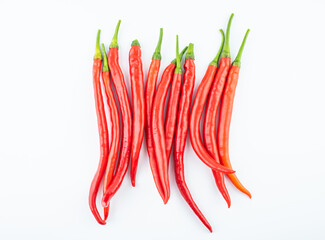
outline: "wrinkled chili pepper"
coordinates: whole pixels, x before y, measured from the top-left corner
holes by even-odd
[[[204,121],[203,130],[203,135],[206,148],[210,154],[210,155],[214,157],[217,162],[220,163],[217,144],[216,136],[217,116],[218,108],[220,100],[231,64],[231,59],[229,45],[229,40],[231,23],[233,18],[234,14],[231,14],[227,27],[225,42],[220,58],[219,66],[211,88],[206,108],[206,113]],[[216,171],[212,171],[215,179],[216,184],[219,190],[223,197],[226,201],[229,208],[231,204],[231,200],[229,194],[225,185],[224,176],[222,173]]]
[[[146,127],[145,132],[147,148],[149,159],[150,166],[153,176],[156,187],[161,197],[164,199],[164,194],[160,180],[158,174],[158,169],[156,163],[156,159],[152,140],[151,123],[151,113],[152,105],[154,98],[157,80],[161,61],[161,47],[163,35],[163,30],[164,29],[160,28],[160,33],[158,42],[155,50],[153,55],[149,70],[145,90],[145,102],[146,122],[145,120]]]
[[[176,68],[174,71],[173,79],[171,85],[170,94],[168,102],[166,115],[165,120],[165,133],[166,151],[167,161],[169,161],[173,142],[175,131],[177,116],[178,106],[181,89],[182,83],[182,71],[181,66],[179,61],[178,63],[179,58],[176,58]],[[177,49],[178,47],[178,39],[177,41]],[[177,50],[177,54],[179,54],[178,49]]]
[[[133,114],[132,133],[131,158],[131,168],[130,173],[132,186],[135,186],[135,182],[138,163],[138,160],[143,138],[145,122],[145,109],[144,90],[143,73],[143,69],[141,57],[141,52],[140,45],[138,40],[134,40],[131,45],[131,48],[129,54],[129,62],[130,76],[132,96],[132,116]]]
[[[109,69],[110,69],[112,80],[115,87],[121,111],[122,123],[122,140],[119,161],[116,170],[115,174],[108,188],[105,192],[102,199],[102,203],[103,207],[107,206],[110,200],[117,191],[121,185],[128,168],[129,163],[130,149],[131,145],[132,125],[132,118],[131,109],[123,74],[119,64],[118,44],[117,41],[118,32],[121,21],[119,20],[117,25],[115,31],[112,41],[109,47],[108,58]]]
[[[105,112],[102,93],[101,90],[100,77],[102,61],[102,57],[99,44],[100,38],[100,30],[98,30],[97,37],[96,45],[96,49],[93,64],[93,81],[95,101],[96,110],[98,127],[99,132],[100,146],[100,159],[98,167],[95,175],[92,181],[89,194],[89,205],[92,212],[94,216],[98,223],[105,225],[106,223],[101,217],[98,211],[96,204],[96,199],[100,183],[103,177],[106,168],[109,146],[108,132]]]
[[[229,156],[229,132],[231,120],[233,105],[234,98],[235,96],[235,92],[238,80],[241,63],[241,58],[244,47],[249,31],[248,29],[244,38],[238,53],[229,71],[225,87],[223,93],[220,108],[218,129],[217,130],[217,139],[219,155],[221,161],[223,165],[231,169],[232,169]],[[229,174],[228,176],[231,181],[237,189],[244,193],[251,198],[251,194],[241,183],[235,174]]]
[[[212,228],[194,201],[189,190],[185,181],[184,168],[184,163],[183,159],[188,129],[189,114],[190,110],[191,102],[195,81],[195,74],[194,51],[194,45],[191,43],[188,48],[185,59],[185,65],[184,82],[182,87],[177,116],[177,121],[175,139],[174,153],[175,175],[177,185],[184,199],[206,227],[212,232]]]
[[[110,114],[111,128],[111,143],[108,155],[108,160],[106,170],[104,177],[103,188],[103,194],[106,191],[113,177],[114,172],[116,163],[118,156],[120,136],[120,122],[118,110],[117,106],[111,86],[109,72],[108,61],[104,44],[102,44],[103,62],[102,77],[105,89],[106,96],[107,100],[107,104],[109,109]],[[104,220],[106,221],[108,216],[109,210],[109,206],[104,208]]]
[[[189,126],[191,143],[194,150],[200,159],[208,166],[214,170],[229,174],[235,172],[230,169],[223,166],[215,161],[213,157],[211,157],[205,148],[201,139],[200,132],[200,120],[204,109],[204,105],[216,72],[218,63],[219,56],[221,52],[223,46],[224,40],[224,35],[222,30],[219,31],[222,33],[222,43],[216,57],[213,60],[210,64],[198,88],[193,104],[192,110],[190,116],[190,124]]]
[[[179,65],[176,67],[173,61],[165,70],[162,75],[161,80],[157,88],[152,107],[152,117],[151,121],[152,127],[152,137],[156,162],[157,170],[156,176],[158,176],[163,190],[163,195],[162,197],[165,204],[167,203],[170,195],[170,190],[168,172],[168,162],[166,154],[165,136],[163,116],[165,103],[168,90],[175,69],[176,73],[179,74],[180,64],[180,60],[176,61],[176,65],[179,61]]]

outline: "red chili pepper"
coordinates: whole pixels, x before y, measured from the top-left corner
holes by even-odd
[[[129,60],[130,76],[132,95],[132,105],[133,119],[131,155],[131,180],[132,186],[135,186],[135,181],[139,155],[142,143],[144,131],[145,121],[145,106],[144,93],[143,70],[141,58],[141,52],[140,45],[138,40],[134,40],[131,45],[131,49],[129,53]]]
[[[105,225],[106,223],[101,217],[97,209],[96,203],[96,199],[100,183],[103,177],[106,168],[109,146],[108,132],[105,112],[102,93],[101,91],[100,78],[102,59],[99,42],[100,40],[100,30],[98,30],[97,37],[96,45],[96,49],[93,64],[93,81],[95,101],[96,110],[98,126],[100,141],[100,159],[97,171],[92,181],[89,194],[89,205],[92,212],[95,218],[100,224]]]
[[[109,151],[108,157],[108,161],[104,178],[103,189],[104,194],[110,184],[113,177],[114,172],[117,158],[118,158],[119,145],[120,137],[120,128],[119,115],[117,106],[111,86],[110,81],[108,62],[104,44],[102,44],[103,59],[104,65],[103,63],[102,77],[105,89],[107,99],[107,103],[109,108],[110,113],[111,129],[112,127],[111,134],[111,145]],[[109,206],[104,208],[104,218],[106,221],[108,216],[109,210]]]
[[[182,83],[182,71],[179,60],[180,61],[177,57],[176,60],[176,67],[171,85],[170,94],[168,102],[167,111],[165,121],[165,133],[166,151],[167,161],[169,162],[172,146],[175,132],[175,128],[177,117],[178,106]],[[177,41],[177,47],[178,49],[178,39]],[[178,50],[177,50],[177,54],[179,54]]]
[[[145,120],[146,126],[146,139],[147,149],[149,157],[149,161],[152,174],[158,191],[161,197],[164,198],[164,194],[158,174],[158,169],[156,163],[156,159],[152,140],[151,123],[151,113],[152,105],[154,98],[157,80],[161,61],[161,56],[160,52],[161,48],[163,34],[163,30],[164,29],[160,28],[159,40],[154,53],[152,57],[152,61],[149,69],[148,74],[145,91],[145,100],[146,122]]]
[[[157,171],[153,176],[158,176],[163,190],[163,195],[162,197],[165,204],[167,203],[170,195],[170,190],[168,174],[168,162],[166,154],[166,148],[163,116],[165,103],[168,90],[175,68],[175,73],[179,75],[179,71],[180,65],[177,69],[174,62],[172,62],[165,70],[162,75],[161,80],[157,88],[152,107],[152,136],[154,149],[156,160]],[[178,46],[178,40],[177,43]]]
[[[232,169],[229,156],[229,132],[231,120],[233,105],[234,98],[235,96],[235,92],[238,80],[240,67],[241,63],[241,57],[247,37],[249,33],[249,30],[247,30],[239,51],[229,71],[220,107],[219,123],[218,125],[217,136],[219,156],[221,161],[223,165],[231,169]],[[235,174],[229,174],[228,176],[231,181],[236,187],[239,190],[244,193],[251,198],[251,194],[241,183],[238,179]]]
[[[219,50],[217,55],[214,59],[210,64],[199,86],[193,103],[192,110],[190,116],[190,127],[189,125],[190,133],[190,139],[194,150],[200,159],[208,166],[214,170],[229,174],[235,172],[230,169],[223,166],[215,161],[213,157],[211,157],[205,148],[202,142],[200,134],[200,120],[204,109],[204,105],[214,78],[217,68],[219,56],[221,52],[223,46],[224,40],[224,35],[222,30],[219,31],[222,33],[222,43]]]
[[[114,36],[111,43],[109,47],[108,58],[108,62],[112,78],[116,91],[121,111],[122,123],[122,140],[120,156],[118,165],[114,176],[111,183],[105,193],[102,199],[102,204],[105,208],[110,200],[117,191],[121,185],[128,168],[129,163],[130,149],[131,145],[132,125],[132,118],[131,109],[123,74],[119,64],[118,46],[117,39],[118,32],[121,21],[119,19],[115,32]]]
[[[220,58],[219,68],[218,69],[211,88],[209,97],[207,102],[206,113],[204,121],[203,132],[204,139],[205,145],[210,155],[214,157],[217,162],[220,163],[217,144],[216,135],[217,116],[218,108],[220,100],[231,64],[231,56],[230,58],[229,40],[230,30],[232,19],[234,15],[233,13],[230,17],[227,28],[225,43]],[[214,178],[217,186],[220,192],[226,201],[229,208],[231,204],[231,200],[224,181],[224,176],[221,172],[213,171]]]
[[[184,78],[184,82],[182,87],[177,116],[177,121],[175,141],[174,152],[175,174],[176,182],[179,189],[183,197],[189,205],[194,212],[199,218],[206,227],[212,232],[212,228],[194,201],[189,190],[185,181],[184,168],[184,163],[183,158],[185,147],[188,128],[189,115],[191,103],[192,96],[195,82],[195,74],[194,51],[194,46],[191,42],[187,51],[185,63],[184,67],[185,69]]]

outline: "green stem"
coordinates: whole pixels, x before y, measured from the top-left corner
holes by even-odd
[[[102,71],[105,72],[109,72],[108,61],[105,48],[104,44],[102,44],[102,48],[103,62],[103,67]]]
[[[119,28],[121,23],[121,20],[119,20],[117,24],[113,38],[109,47],[110,48],[117,48],[119,47],[118,44],[117,40]]]
[[[181,51],[180,56],[180,61],[183,57],[183,56],[187,50],[188,48],[188,46],[187,46]],[[175,64],[176,66],[176,57],[171,63]]]
[[[101,30],[98,30],[97,35],[96,43],[96,47],[95,52],[94,59],[102,59],[102,57],[100,49],[100,42],[99,44],[100,40],[100,34]]]
[[[236,66],[240,67],[241,65],[241,58],[242,54],[247,38],[250,31],[250,29],[247,30],[241,45],[237,55],[233,63],[234,66]]]
[[[160,28],[160,33],[158,42],[154,53],[152,57],[152,59],[156,59],[161,60],[161,52],[160,54],[161,49],[163,34],[163,28]]]
[[[174,74],[175,73],[182,73],[181,65],[180,61],[179,46],[178,35],[176,35],[176,66]]]
[[[194,44],[192,43],[190,43],[187,51],[185,59],[194,59]]]
[[[221,32],[222,36],[222,41],[220,47],[216,56],[210,64],[211,65],[218,66],[218,63],[219,57],[224,46],[225,38],[225,37],[224,33],[222,29],[218,30]]]
[[[135,41],[132,41],[131,47],[132,46],[136,45],[140,47],[140,45],[137,39],[133,40]]]
[[[231,57],[230,52],[229,42],[230,32],[231,25],[234,14],[232,13],[229,19],[227,27],[226,34],[225,44],[222,52],[221,57],[229,57],[229,58]]]

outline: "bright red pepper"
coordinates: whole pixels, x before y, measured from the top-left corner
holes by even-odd
[[[144,93],[143,70],[141,56],[141,51],[139,42],[136,40],[132,42],[131,48],[129,54],[129,60],[130,76],[132,95],[132,108],[133,118],[131,156],[131,180],[132,186],[135,186],[135,181],[139,155],[142,143],[144,131],[145,121],[145,106]]]
[[[101,90],[100,78],[102,59],[99,42],[100,40],[100,30],[98,30],[96,44],[96,48],[93,65],[93,81],[95,101],[96,110],[98,126],[100,141],[100,159],[97,171],[92,181],[89,194],[89,205],[92,212],[95,218],[100,224],[105,225],[106,223],[101,217],[97,209],[96,203],[96,199],[100,183],[103,177],[106,168],[109,146],[108,132],[105,112],[102,93]]]
[[[107,104],[109,109],[110,114],[111,128],[111,145],[109,150],[108,159],[103,185],[103,192],[104,194],[112,180],[115,168],[117,158],[118,158],[119,145],[120,137],[120,122],[118,110],[117,106],[111,86],[109,72],[108,61],[105,49],[104,44],[102,44],[103,59],[104,65],[103,63],[102,77],[105,89],[106,96],[107,100]],[[106,220],[108,216],[109,210],[109,206],[104,208],[104,219]]]
[[[174,72],[173,79],[171,85],[170,94],[168,102],[166,115],[165,122],[165,133],[166,151],[167,161],[169,161],[173,142],[174,137],[175,133],[178,107],[179,99],[181,91],[182,81],[182,72],[179,60],[180,61],[177,57],[176,59],[176,68]],[[178,46],[178,39],[177,41],[177,48]],[[177,49],[177,54],[179,54],[178,51]]]
[[[223,165],[231,169],[232,167],[229,156],[229,132],[231,120],[233,105],[234,98],[235,96],[235,92],[238,80],[240,67],[241,63],[241,57],[247,37],[249,33],[249,30],[247,30],[239,51],[236,58],[233,63],[229,71],[225,87],[223,93],[220,107],[219,122],[217,132],[218,150],[220,159]],[[229,174],[228,176],[231,181],[237,189],[244,193],[251,198],[251,194],[241,183],[235,174]]]
[[[223,46],[224,40],[224,35],[222,34],[223,37],[221,46],[216,57],[210,64],[199,86],[193,103],[192,110],[190,116],[190,127],[189,125],[190,133],[190,139],[194,150],[200,159],[208,166],[214,170],[229,174],[230,173],[234,173],[234,171],[230,169],[223,166],[215,161],[213,157],[211,157],[205,148],[201,139],[200,132],[200,120],[203,113],[205,102],[215,75],[217,68],[219,56],[221,52]],[[221,29],[220,32],[223,33]]]
[[[231,63],[230,51],[229,46],[229,40],[230,30],[232,19],[234,15],[232,14],[228,22],[225,43],[220,57],[220,61],[218,69],[212,85],[207,103],[203,129],[204,135],[203,133],[205,145],[210,155],[214,157],[217,162],[220,163],[217,144],[216,135],[217,116],[218,108],[220,100],[224,87],[228,73]],[[215,179],[216,184],[220,192],[226,201],[229,208],[231,204],[231,200],[229,194],[225,185],[224,176],[222,173],[216,171],[212,171]]]
[[[212,232],[212,228],[194,201],[189,190],[185,181],[184,168],[184,163],[183,158],[185,147],[188,128],[189,115],[191,103],[192,96],[195,82],[195,69],[193,44],[189,44],[189,47],[186,55],[184,68],[185,68],[184,78],[184,82],[182,87],[177,116],[177,120],[175,141],[174,152],[175,174],[176,182],[179,189],[183,197],[189,205],[194,212],[199,218],[206,227]]]
[[[122,123],[122,140],[120,156],[116,171],[114,176],[112,180],[102,199],[102,204],[105,208],[107,206],[109,201],[118,190],[121,185],[127,171],[129,163],[132,129],[132,117],[130,104],[125,83],[123,74],[119,64],[118,46],[117,39],[118,32],[121,21],[119,19],[115,32],[114,36],[112,40],[108,54],[108,61],[109,67],[111,74],[112,80],[115,87],[121,111]]]
[[[145,102],[146,122],[145,120],[146,127],[145,131],[147,148],[149,159],[150,166],[153,176],[156,187],[163,200],[164,198],[164,194],[158,173],[158,168],[156,163],[156,159],[154,151],[154,148],[152,140],[151,123],[151,115],[152,105],[154,98],[157,80],[161,61],[161,56],[160,52],[161,48],[163,34],[163,30],[164,29],[160,28],[159,40],[154,53],[152,57],[152,61],[149,69],[148,74],[145,91]]]
[[[164,112],[164,108],[167,94],[169,86],[171,82],[174,70],[181,68],[176,68],[174,61],[164,70],[161,80],[157,88],[152,107],[152,118],[151,122],[152,126],[152,136],[154,149],[156,160],[157,172],[156,174],[159,178],[163,191],[163,200],[165,204],[167,203],[170,195],[170,190],[168,172],[168,162],[166,154],[166,148],[163,116]]]

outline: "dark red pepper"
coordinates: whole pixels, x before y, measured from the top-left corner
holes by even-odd
[[[185,65],[184,82],[182,87],[177,116],[177,120],[175,141],[174,152],[175,174],[176,182],[180,192],[185,200],[189,205],[194,212],[199,218],[206,227],[212,232],[212,228],[194,201],[189,190],[185,181],[184,168],[184,163],[183,159],[188,129],[189,114],[190,110],[191,102],[195,81],[195,68],[194,57],[193,44],[189,44],[189,47],[185,59]]]
[[[157,172],[156,174],[159,178],[163,191],[163,200],[166,205],[170,195],[170,190],[168,172],[168,160],[166,154],[166,148],[163,116],[165,103],[167,94],[172,78],[176,66],[173,61],[164,71],[157,89],[152,107],[152,118],[151,122],[152,130],[152,134],[154,149],[156,160]]]

